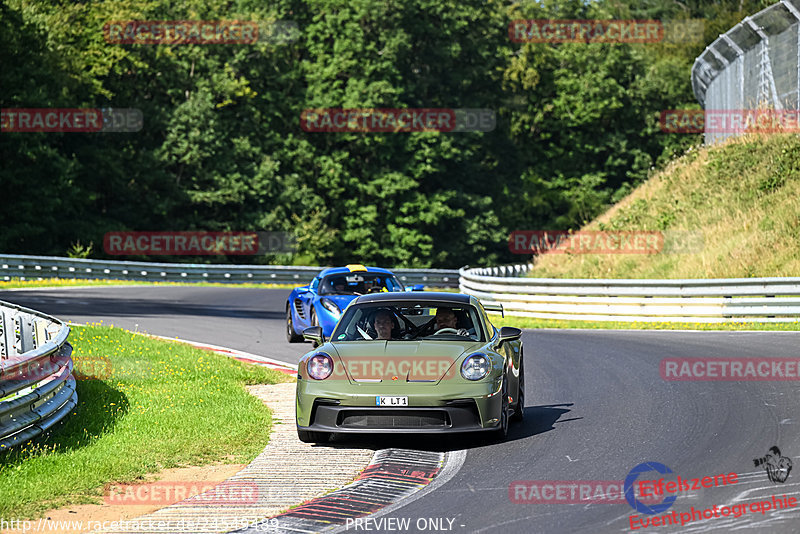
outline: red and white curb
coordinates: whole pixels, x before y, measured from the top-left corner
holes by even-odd
[[[212,351],[235,359],[246,363],[264,366],[296,377],[297,371],[296,366],[270,358],[234,349],[218,346],[207,343],[203,343],[186,340],[175,337],[167,337],[148,334],[151,337],[171,341],[185,343],[200,349]]]
[[[384,515],[412,502],[447,482],[458,470],[463,463],[466,451],[438,452],[389,448],[377,451],[369,465],[354,482],[329,494],[308,501],[290,510],[235,532],[243,534],[252,534],[268,531],[272,533],[304,533],[335,532],[349,529],[356,520],[368,516]]]

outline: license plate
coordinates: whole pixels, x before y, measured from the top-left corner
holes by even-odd
[[[408,397],[404,396],[376,396],[376,406],[388,406],[392,407],[397,406],[408,406]]]

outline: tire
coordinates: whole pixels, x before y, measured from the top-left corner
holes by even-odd
[[[302,336],[297,334],[294,329],[291,308],[290,306],[287,306],[286,311],[286,331],[287,339],[289,343],[297,343],[303,340]]]
[[[297,429],[298,437],[301,442],[308,443],[324,443],[329,441],[331,434],[327,432],[308,431]]]
[[[494,438],[499,441],[504,441],[507,437],[509,425],[509,408],[510,410],[508,399],[508,381],[506,376],[504,374],[501,390],[501,395],[502,399],[501,404],[500,418],[500,423],[498,427],[494,432]]]
[[[519,385],[518,398],[513,416],[511,417],[511,421],[518,423],[524,421],[524,414],[525,396],[524,387],[525,383],[524,370],[524,360],[520,360]]]

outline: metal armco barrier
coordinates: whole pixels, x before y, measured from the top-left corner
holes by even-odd
[[[57,319],[33,310],[0,301],[0,451],[19,445],[43,433],[68,415],[77,403],[76,381],[73,375],[72,348],[67,341],[70,330],[68,326]]]
[[[689,279],[679,280],[617,279],[580,279],[522,278],[531,265],[519,265],[499,268],[464,268],[460,270],[460,291],[473,295],[485,302],[501,303],[507,315],[552,319],[603,321],[682,322],[708,323],[717,322],[792,322],[800,320],[800,278]]]
[[[9,280],[13,278],[34,279],[58,278],[77,279],[103,279],[180,282],[263,283],[284,283],[301,285],[309,282],[323,267],[260,265],[187,264],[173,263],[160,263],[78,259],[44,256],[0,255],[0,280]],[[401,269],[391,269],[405,285],[422,284],[432,287],[458,287],[458,271],[442,269]]]

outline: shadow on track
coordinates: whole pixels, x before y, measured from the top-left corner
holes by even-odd
[[[109,317],[150,317],[164,315],[239,318],[247,318],[284,321],[285,315],[283,311],[269,311],[262,309],[249,309],[235,303],[228,306],[197,304],[182,302],[147,299],[128,298],[122,299],[81,295],[75,298],[65,298],[61,295],[57,296],[50,296],[38,294],[32,297],[24,294],[16,294],[10,297],[4,296],[6,300],[22,306],[30,307],[46,313],[61,317],[83,316],[89,313],[94,316]]]
[[[521,423],[511,423],[506,440],[499,440],[492,436],[490,432],[481,432],[454,434],[376,434],[367,436],[355,434],[339,434],[325,446],[334,446],[338,448],[354,447],[371,449],[398,448],[440,452],[485,447],[529,438],[555,429],[555,423],[560,422],[574,421],[582,418],[572,418],[559,421],[564,414],[569,413],[573,403],[531,406],[525,408],[525,420]]]

